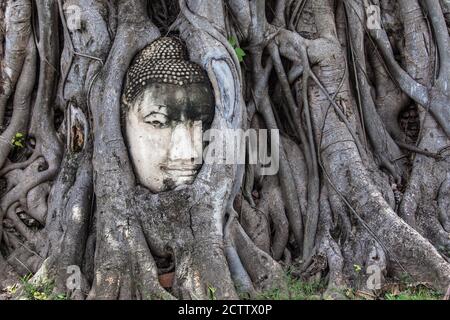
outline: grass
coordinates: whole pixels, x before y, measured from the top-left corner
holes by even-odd
[[[392,283],[387,284],[383,289],[378,291],[376,296],[369,297],[361,292],[348,288],[343,294],[350,300],[440,300],[444,297],[439,293],[420,283],[411,283],[410,280],[406,279],[399,279]],[[277,289],[259,294],[255,299],[262,300],[321,300],[328,285],[323,280],[312,282],[304,282],[293,277],[289,273],[286,275],[287,289],[285,290]],[[29,300],[67,300],[68,298],[63,294],[57,294],[53,293],[55,286],[54,281],[49,280],[45,280],[35,283],[31,281],[31,274],[21,279],[21,286],[15,285],[8,288],[8,294],[15,295],[19,288],[22,289],[21,298]],[[209,296],[211,300],[215,300],[215,293],[216,289],[210,286],[208,289]]]
[[[441,300],[444,296],[423,284],[410,282],[406,279],[400,279],[393,283],[388,284],[374,295],[370,294],[365,294],[361,291],[356,291],[349,288],[340,294],[350,300]],[[268,300],[320,300],[324,299],[323,295],[326,290],[327,284],[323,280],[309,283],[294,278],[287,273],[287,290],[283,291],[278,289],[260,294],[255,299]]]
[[[276,289],[272,291],[260,294],[256,299],[267,300],[320,300],[322,295],[326,288],[326,284],[322,281],[318,281],[309,283],[307,282],[303,282],[299,280],[294,278],[288,274],[287,277],[287,290],[282,290]]]
[[[29,300],[67,300],[66,295],[62,294],[57,294],[53,293],[55,286],[54,281],[46,279],[40,281],[36,283],[32,282],[31,281],[32,274],[21,278],[21,286],[23,290],[22,295],[24,299]]]
[[[384,298],[386,300],[442,300],[442,295],[434,290],[422,287],[420,288],[409,288],[405,290],[395,293],[385,293]]]
[[[414,282],[414,279],[407,275],[402,275],[394,282],[388,285],[388,289],[383,290],[382,297],[385,300],[442,300],[443,298],[442,294],[432,289],[428,286],[422,283]]]

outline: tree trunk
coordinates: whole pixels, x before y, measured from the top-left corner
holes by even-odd
[[[56,292],[74,299],[222,299],[252,298],[273,290],[286,290],[285,270],[294,270],[302,280],[321,278],[328,282],[325,297],[341,298],[346,288],[375,290],[354,266],[378,270],[384,281],[407,274],[418,282],[424,282],[445,294],[450,284],[450,68],[449,25],[450,10],[446,1],[422,0],[377,1],[373,7],[363,0],[213,0],[138,0],[108,1],[86,0],[2,0],[0,7],[0,241],[0,289],[31,273],[34,281],[53,279]],[[205,68],[215,93],[216,110],[212,128],[220,130],[271,129],[281,133],[279,145],[271,144],[272,155],[279,151],[279,171],[274,176],[264,176],[261,164],[204,164],[193,184],[155,195],[137,182],[122,131],[121,100],[125,75],[136,54],[160,36],[177,36],[186,44],[190,59]],[[69,285],[73,268],[80,271],[76,286]]]

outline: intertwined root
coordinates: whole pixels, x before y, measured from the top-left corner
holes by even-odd
[[[0,5],[0,29],[0,122],[4,125],[0,139],[0,173],[5,182],[0,203],[0,272],[9,280],[34,272],[39,277],[55,277],[55,291],[66,291],[67,267],[80,265],[82,288],[68,292],[72,298],[134,299],[217,298],[257,297],[260,292],[285,288],[282,260],[301,279],[328,278],[327,297],[342,298],[342,291],[349,286],[370,290],[369,275],[355,272],[355,266],[380,272],[382,282],[388,276],[408,273],[415,281],[426,282],[445,293],[450,281],[449,236],[448,87],[448,34],[439,0],[400,1],[393,21],[377,32],[366,30],[364,5],[359,1],[348,0],[334,7],[328,0],[306,1],[233,0],[226,3],[197,0],[167,1],[124,1],[116,6],[84,0],[69,1],[35,0],[36,20],[33,25],[31,0],[7,1]],[[243,182],[241,166],[205,166],[195,185],[163,195],[153,195],[137,187],[120,126],[120,92],[128,65],[137,51],[170,29],[177,32],[190,48],[191,59],[203,66],[211,79],[217,102],[215,128],[280,129],[281,136],[279,175],[262,178],[259,165],[247,166]],[[71,28],[68,4],[83,8],[82,29]],[[171,290],[164,289],[158,279],[163,271],[175,274]],[[246,52],[245,63],[241,65],[234,51],[241,45]],[[60,21],[64,48],[56,48]],[[403,52],[401,66],[392,48]],[[394,38],[404,39],[404,49],[393,43]],[[432,31],[428,27],[422,10],[427,9]],[[434,65],[441,66],[434,82]],[[410,130],[410,117],[419,128]],[[412,116],[404,117],[406,109],[414,111]],[[421,32],[421,38],[408,30]]]

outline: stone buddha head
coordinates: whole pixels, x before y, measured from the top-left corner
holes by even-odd
[[[202,130],[208,130],[214,117],[215,101],[212,87],[204,70],[198,65],[189,61],[183,44],[175,38],[169,37],[164,37],[156,40],[141,51],[136,57],[128,71],[123,97],[123,121],[125,136],[134,170],[140,183],[154,193],[170,190],[179,186],[192,183],[201,167],[198,160],[202,151]]]

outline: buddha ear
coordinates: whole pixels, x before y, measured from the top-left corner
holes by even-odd
[[[124,96],[123,94],[121,101],[122,107],[121,105],[121,110],[124,111],[129,111],[131,106],[131,105],[126,98],[125,94]]]

